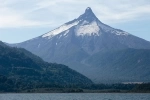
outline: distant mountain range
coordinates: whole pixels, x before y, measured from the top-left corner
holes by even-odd
[[[149,57],[150,49],[150,42],[135,36],[134,36],[127,32],[117,29],[111,27],[101,22],[95,15],[92,11],[90,7],[88,7],[83,14],[78,17],[78,18],[66,23],[59,27],[43,35],[21,43],[13,44],[11,46],[21,47],[26,49],[39,56],[46,61],[59,63],[67,65],[71,68],[85,75],[91,79],[95,82],[101,83],[106,82],[115,82],[138,81],[150,81],[150,55]]]
[[[10,89],[9,86],[11,86],[17,88],[18,85],[18,89],[21,88],[22,88],[22,90],[30,86],[31,85],[35,85],[35,86],[48,84],[49,85],[82,85],[86,83],[88,84],[92,84],[92,81],[90,80],[86,77],[71,69],[64,65],[51,63],[44,62],[42,59],[37,56],[36,56],[24,49],[22,49],[11,47],[6,46],[4,43],[0,42],[0,91],[2,90],[3,86],[5,86],[4,90]]]

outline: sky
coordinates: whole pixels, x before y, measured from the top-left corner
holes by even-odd
[[[11,43],[17,43],[25,41],[41,35],[46,33],[58,27],[63,24],[76,18],[82,14],[83,14],[85,10],[87,7],[91,7],[91,8],[99,20],[104,23],[112,27],[123,30],[129,33],[142,38],[146,40],[150,41],[150,0],[0,0],[0,40],[4,42]]]

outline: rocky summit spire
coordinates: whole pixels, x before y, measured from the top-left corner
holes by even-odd
[[[97,18],[90,7],[87,7],[84,14],[83,14],[78,18],[81,19],[82,19],[90,21],[97,20]]]
[[[85,11],[85,13],[93,13],[91,8],[89,7],[87,7]]]

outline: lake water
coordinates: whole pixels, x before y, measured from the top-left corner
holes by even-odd
[[[0,94],[0,100],[150,100],[150,94],[146,93],[145,94],[143,93],[46,93],[42,94],[42,93],[24,94],[25,93],[21,94]]]

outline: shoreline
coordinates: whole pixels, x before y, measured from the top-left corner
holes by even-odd
[[[102,90],[83,90],[83,92],[75,92],[61,91],[40,91],[28,92],[24,91],[20,92],[0,92],[0,94],[24,94],[25,93],[30,94],[34,94],[38,93],[36,94],[40,93],[38,94],[45,93],[62,93],[66,94],[67,93],[80,93],[78,94],[82,93],[80,94],[85,93],[121,93],[119,94],[124,93],[138,93],[136,94],[141,93],[148,93],[149,95],[150,91],[123,91],[125,90],[117,91],[113,91],[109,90],[109,91],[104,90],[106,91]]]

